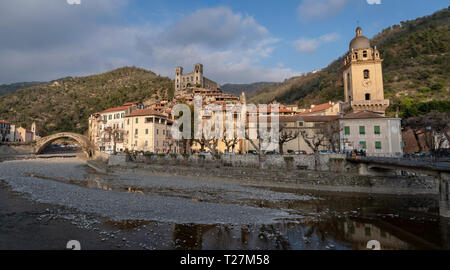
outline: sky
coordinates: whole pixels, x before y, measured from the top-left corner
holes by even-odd
[[[420,0],[231,0],[26,0],[0,0],[0,84],[28,81],[48,81],[69,76],[82,76],[101,73],[125,66],[135,66],[147,69],[161,75],[173,78],[175,66],[183,66],[186,73],[191,72],[195,63],[203,63],[205,76],[219,83],[247,83],[263,81],[279,81],[323,68],[348,51],[348,44],[355,34],[356,27],[361,25],[364,35],[370,38],[387,27],[408,20],[427,15],[449,6],[448,0],[424,1]]]

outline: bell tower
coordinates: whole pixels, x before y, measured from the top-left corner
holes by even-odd
[[[344,59],[343,76],[345,99],[347,105],[345,111],[348,112],[364,111],[364,110],[376,112],[384,116],[386,110],[389,105],[389,100],[384,98],[384,94],[382,68],[382,60],[376,46],[371,48],[370,40],[366,37],[362,35],[362,30],[359,26],[356,30],[356,37],[350,43],[349,51]]]

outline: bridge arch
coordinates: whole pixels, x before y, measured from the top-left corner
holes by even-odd
[[[83,151],[88,157],[92,157],[94,153],[94,148],[92,144],[89,139],[85,136],[80,134],[67,132],[62,132],[64,133],[59,133],[44,137],[36,141],[35,149],[34,150],[35,154],[39,154],[48,146],[53,142],[59,139],[64,138],[69,138],[74,140],[79,143]]]

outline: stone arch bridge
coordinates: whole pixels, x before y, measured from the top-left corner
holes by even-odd
[[[86,136],[80,134],[67,132],[62,132],[64,133],[59,133],[44,137],[36,141],[36,143],[34,149],[35,154],[39,154],[48,146],[53,142],[59,139],[64,138],[69,138],[74,140],[79,143],[83,151],[88,157],[92,157],[94,154],[94,146]]]

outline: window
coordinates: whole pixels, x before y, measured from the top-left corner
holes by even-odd
[[[137,137],[138,133],[138,129],[135,129],[135,134]]]
[[[109,120],[112,120],[112,115],[109,115]]]
[[[148,141],[145,141],[145,146],[148,146]]]
[[[135,146],[137,146],[137,141],[135,141]]]
[[[159,135],[159,129],[157,129],[157,135]]]
[[[370,101],[371,99],[371,94],[370,93],[366,93],[365,95],[365,99],[366,101]]]
[[[365,235],[367,236],[371,236],[371,228],[369,227],[365,227]]]
[[[365,150],[367,147],[366,146],[366,142],[364,141],[362,141],[360,142],[361,148]]]
[[[363,51],[363,57],[366,58],[367,56],[367,51]]]
[[[382,145],[380,141],[376,141],[375,144],[375,149],[380,150],[382,149]]]
[[[369,79],[370,78],[370,74],[369,70],[365,69],[367,70],[364,70],[364,79]]]
[[[138,124],[138,118],[136,118],[135,121],[136,124]]]
[[[374,126],[374,134],[376,135],[380,135],[381,134],[380,127],[381,126]]]
[[[360,126],[360,135],[365,135],[366,134],[365,131],[365,126]]]
[[[121,118],[125,118],[125,113],[121,113]]]
[[[350,127],[349,126],[345,126],[344,130],[345,128],[345,135],[350,135]]]
[[[148,135],[148,129],[146,129],[145,132],[146,135]]]
[[[131,124],[130,123],[130,119],[127,119],[127,125]]]

